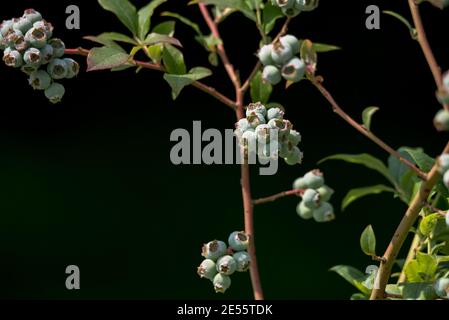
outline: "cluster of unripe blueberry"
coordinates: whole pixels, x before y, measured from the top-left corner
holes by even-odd
[[[280,83],[284,79],[287,81],[298,82],[303,78],[306,70],[306,66],[303,60],[296,56],[300,51],[300,42],[294,35],[285,35],[273,44],[264,45],[259,51],[258,54],[259,59],[264,66],[262,75],[263,79],[273,85]]]
[[[319,0],[272,0],[272,4],[280,8],[284,14],[285,15],[289,17],[293,17],[304,11],[311,11],[317,8],[319,3]]]
[[[229,248],[224,241],[215,240],[204,244],[202,248],[202,255],[205,259],[197,269],[197,272],[200,277],[208,279],[212,281],[216,293],[223,293],[231,286],[231,280],[230,276],[236,272],[244,272],[248,271],[251,262],[250,257],[247,251],[249,240],[248,235],[243,232],[232,232],[228,240]]]
[[[29,84],[36,90],[44,90],[46,96],[50,102],[55,103],[60,102],[65,93],[65,89],[63,85],[54,81],[66,78],[69,79],[75,77],[79,71],[79,66],[77,62],[69,58],[63,58],[65,47],[63,41],[57,38],[52,38],[53,34],[53,27],[50,23],[43,19],[41,14],[33,9],[29,9],[24,12],[22,17],[4,21],[0,25],[0,49],[3,50],[3,61],[8,67],[19,68],[23,72],[29,76]]]
[[[301,141],[301,136],[299,132],[293,129],[292,123],[288,120],[284,119],[284,113],[280,108],[276,107],[268,109],[260,103],[251,103],[246,110],[246,117],[238,121],[236,125],[235,134],[239,140],[240,144],[245,149],[245,156],[249,156],[256,153],[259,159],[269,160],[271,159],[276,160],[280,157],[285,159],[286,163],[290,165],[300,164],[303,158],[303,154],[297,146]]]
[[[301,190],[302,201],[297,206],[296,210],[298,215],[302,218],[307,220],[312,218],[318,222],[328,222],[334,220],[335,216],[333,207],[329,202],[335,191],[326,185],[322,172],[318,170],[312,170],[294,181],[293,185],[293,189],[297,190]]]

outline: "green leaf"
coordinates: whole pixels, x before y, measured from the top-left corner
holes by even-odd
[[[435,162],[436,161],[425,153],[424,152],[422,148],[412,148],[404,147],[403,150],[408,153],[411,157],[414,163],[418,165],[419,168],[426,172],[429,172],[432,168]]]
[[[138,37],[142,40],[144,39],[150,30],[151,20],[152,17],[156,8],[168,0],[153,0],[138,11]]]
[[[131,32],[135,37],[138,32],[138,17],[136,9],[134,5],[132,5],[130,1],[126,0],[98,0],[100,5],[106,10],[111,12],[115,14],[118,18]]]
[[[319,53],[323,53],[340,50],[342,48],[334,45],[325,44],[321,43],[313,43],[313,48],[315,52]]]
[[[197,34],[198,35],[202,36],[203,35],[198,24],[195,23],[181,15],[173,12],[171,12],[166,11],[162,13],[161,16],[166,16],[178,19],[179,21],[188,26],[192,28]]]
[[[134,45],[137,45],[137,42],[133,39],[123,34],[118,33],[114,32],[107,32],[99,35],[95,37],[88,37],[90,38],[84,37],[90,40],[94,38],[98,40],[98,39],[101,40],[96,42],[98,42],[102,41],[106,42],[108,41],[113,42],[117,41],[118,42],[122,42]]]
[[[433,288],[433,283],[426,283],[405,283],[398,285],[401,286],[403,299],[408,300],[432,300],[436,298],[435,292]]]
[[[430,3],[434,6],[442,10],[447,6],[447,0],[423,0],[426,1]]]
[[[165,45],[162,52],[162,57],[166,72],[170,74],[178,74],[178,75],[187,73],[186,72],[186,66],[185,64],[183,55],[181,51],[170,45]]]
[[[147,45],[147,46],[156,44],[165,43],[166,43],[182,47],[182,44],[175,38],[171,37],[167,35],[154,33],[150,33],[143,42],[142,45]]]
[[[434,281],[434,277],[437,270],[438,265],[438,261],[434,256],[421,252],[417,252],[416,259],[412,260],[405,266],[404,271],[408,282],[425,282]]]
[[[350,190],[344,198],[342,202],[341,209],[343,211],[351,204],[355,201],[363,197],[370,195],[379,194],[383,192],[387,192],[396,193],[396,190],[390,187],[383,185],[376,185],[372,186],[364,187]]]
[[[262,12],[262,21],[264,28],[265,34],[267,34],[271,32],[275,26],[277,20],[284,17],[282,11],[279,7],[275,6],[270,2],[272,1],[268,1],[265,5],[265,6]]]
[[[267,103],[271,95],[273,89],[271,84],[267,82],[263,81],[262,74],[259,70],[250,83],[250,89],[251,97],[253,102],[260,102],[263,104]]]
[[[87,64],[88,66],[87,71],[95,71],[107,69],[111,69],[122,65],[126,63],[129,59],[129,55],[118,49],[109,47],[104,47],[100,48],[95,48],[91,49],[87,58]]]
[[[209,69],[201,67],[197,67],[190,70],[188,74],[179,75],[169,74],[164,74],[164,79],[168,82],[172,89],[172,94],[173,100],[177,98],[181,92],[183,88],[191,84],[195,81],[202,79],[211,75],[213,73]]]
[[[384,10],[383,13],[394,17],[400,21],[409,29],[410,35],[414,38],[418,37],[417,36],[417,34],[416,30],[411,24],[408,20],[399,14],[393,11]]]
[[[366,297],[368,296],[361,293],[356,293],[352,295],[351,294],[350,300],[356,300],[354,301],[361,300],[369,300],[369,297]]]
[[[175,31],[176,21],[166,21],[157,25],[152,29],[152,33],[160,34],[165,35],[172,37],[174,36]]]
[[[375,253],[376,247],[376,239],[374,231],[371,225],[370,225],[365,228],[360,238],[360,245],[363,252],[367,255],[371,256],[375,256],[377,254]]]
[[[420,223],[419,228],[420,232],[426,237],[429,237],[434,230],[437,224],[439,219],[445,219],[438,213],[434,213],[424,217]]]
[[[207,5],[216,5],[219,9],[229,8],[238,10],[248,18],[254,21],[256,21],[256,15],[255,13],[248,5],[245,0],[193,0],[188,4],[192,4],[203,3]]]
[[[370,290],[368,289],[362,284],[366,277],[367,276],[360,271],[350,266],[342,265],[338,265],[331,268],[330,271],[336,272],[339,275],[360,291],[365,294],[369,294]]]
[[[363,124],[368,131],[370,131],[371,125],[372,116],[380,109],[377,107],[367,107],[362,113]]]
[[[368,154],[360,154],[356,155],[350,154],[338,154],[331,156],[327,157],[319,161],[319,164],[329,160],[340,160],[345,161],[351,163],[363,165],[382,174],[387,179],[394,184],[394,179],[390,173],[388,169],[383,163],[382,161]]]
[[[114,48],[123,52],[126,53],[126,51],[118,44],[114,41],[106,37],[105,38],[103,34],[101,34],[97,36],[87,36],[83,37],[84,39],[97,43],[101,44],[105,46]]]

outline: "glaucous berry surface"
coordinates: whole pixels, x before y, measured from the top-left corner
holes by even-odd
[[[65,46],[63,41],[57,38],[52,38],[54,30],[52,24],[44,20],[39,12],[33,9],[26,9],[21,17],[3,21],[0,25],[0,50],[3,50],[3,61],[8,67],[19,68],[24,73],[29,76],[29,83],[32,88],[36,90],[44,90],[44,94],[51,103],[56,103],[60,102],[65,94],[65,89],[63,85],[53,80],[71,79],[77,76],[80,69],[79,65],[74,59],[64,58]]]

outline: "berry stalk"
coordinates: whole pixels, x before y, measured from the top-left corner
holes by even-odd
[[[259,205],[271,202],[273,202],[281,198],[287,197],[290,196],[299,196],[303,194],[305,190],[301,190],[293,189],[295,190],[291,190],[278,193],[274,195],[258,199],[254,200],[253,201],[253,205]]]

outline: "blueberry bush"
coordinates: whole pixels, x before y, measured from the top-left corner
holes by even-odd
[[[317,168],[292,181],[292,189],[255,200],[251,194],[250,157],[266,160],[284,159],[289,166],[303,163],[303,154],[299,147],[302,140],[301,134],[285,116],[287,108],[272,100],[273,86],[282,86],[286,89],[309,82],[322,94],[337,115],[363,135],[386,151],[390,156],[387,164],[368,154],[343,154],[331,155],[320,162],[338,160],[360,165],[376,171],[388,180],[390,185],[376,185],[350,190],[342,202],[342,210],[364,196],[387,192],[406,204],[408,208],[384,252],[380,254],[376,246],[376,236],[371,224],[361,233],[360,241],[361,251],[376,261],[362,272],[350,266],[341,265],[330,268],[359,290],[350,299],[449,299],[449,156],[449,142],[440,155],[432,158],[419,148],[401,148],[396,151],[371,131],[371,120],[378,107],[367,107],[362,114],[363,123],[359,123],[346,113],[324,86],[324,79],[317,72],[319,54],[340,49],[336,46],[318,43],[289,33],[289,23],[297,16],[319,8],[319,0],[193,0],[188,3],[199,7],[207,32],[195,22],[175,12],[160,12],[168,20],[157,25],[152,25],[152,17],[167,0],[153,0],[139,10],[128,0],[99,0],[99,5],[116,16],[128,30],[128,34],[110,32],[84,37],[96,44],[93,48],[66,48],[63,41],[53,36],[57,31],[37,10],[27,8],[21,17],[4,20],[0,26],[0,47],[5,65],[19,70],[27,76],[32,89],[43,91],[50,103],[59,103],[66,92],[61,80],[75,78],[81,69],[77,61],[63,56],[87,56],[87,71],[109,70],[117,72],[132,68],[138,71],[146,69],[162,72],[164,79],[172,90],[172,98],[176,100],[186,86],[192,86],[212,96],[236,114],[235,134],[241,149],[241,186],[245,230],[232,232],[226,242],[214,240],[203,245],[201,254],[204,259],[197,269],[198,276],[211,282],[215,292],[223,293],[231,287],[231,276],[236,272],[249,272],[255,300],[264,298],[255,249],[254,211],[257,206],[291,196],[300,198],[296,210],[300,218],[321,223],[330,222],[337,217],[331,201],[334,190],[326,184],[323,173]],[[412,38],[421,46],[435,81],[436,97],[441,106],[433,121],[437,131],[449,131],[449,73],[442,73],[429,46],[418,6],[431,4],[441,10],[449,5],[447,0],[408,0],[413,21],[409,21],[396,12],[383,12],[408,26]],[[260,37],[260,47],[254,54],[255,65],[252,72],[244,79],[231,62],[219,30],[220,24],[234,14],[240,14],[253,22]],[[174,37],[176,22],[196,33],[194,40],[209,54],[208,68],[198,66],[188,70],[185,63],[182,42]],[[205,83],[203,79],[213,75],[212,68],[223,66],[235,92],[235,97],[228,97]],[[409,234],[414,236],[407,257],[398,256]]]

